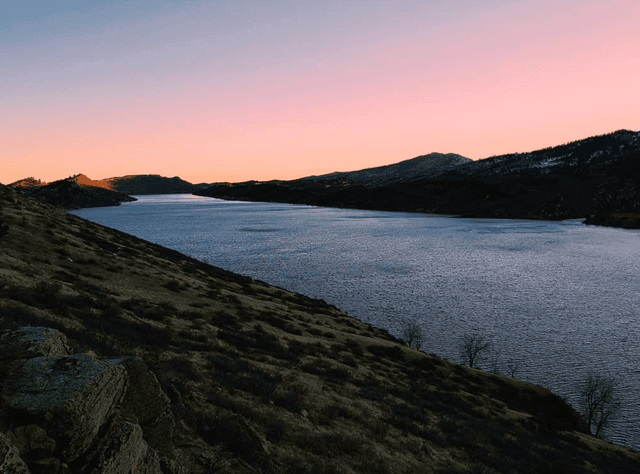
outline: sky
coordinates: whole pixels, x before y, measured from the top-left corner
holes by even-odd
[[[227,0],[191,1],[118,0],[42,1],[0,0],[0,184],[32,176],[48,182],[82,172],[93,179],[136,174],[179,176],[191,183],[283,179],[381,166],[433,152],[456,153],[474,159],[515,152],[527,152],[621,129],[640,130],[640,3],[636,0],[319,0]]]

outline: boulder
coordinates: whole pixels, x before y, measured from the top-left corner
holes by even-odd
[[[159,457],[156,451],[149,448],[143,439],[143,433],[139,425],[124,420],[119,417],[115,417],[97,443],[92,449],[89,455],[82,459],[73,466],[75,472],[91,474],[122,474],[126,473],[145,474],[162,474]]]
[[[0,409],[3,413],[1,429],[10,430],[0,437],[0,474],[7,472],[19,474],[118,474],[122,473],[162,474],[159,451],[165,455],[172,453],[174,422],[169,400],[162,390],[155,376],[139,357],[100,359],[93,354],[67,355],[68,348],[65,336],[60,332],[46,328],[22,328],[0,334]],[[169,467],[169,457],[164,457],[163,462]]]
[[[27,414],[39,425],[45,428],[49,436],[53,437],[58,444],[58,450],[66,461],[72,461],[87,449],[93,442],[100,429],[123,398],[127,384],[127,374],[124,367],[105,363],[88,354],[79,354],[72,356],[50,357],[36,357],[28,360],[18,367],[11,380],[11,390],[13,394],[9,408],[19,413]]]
[[[22,458],[28,457],[35,458],[44,457],[50,455],[55,451],[56,445],[55,440],[51,439],[43,428],[35,424],[32,424],[18,427],[7,433],[7,436],[18,449]]]
[[[171,449],[175,422],[172,413],[169,399],[162,389],[154,373],[150,371],[140,357],[124,357],[126,358],[105,360],[105,363],[125,366],[128,374],[129,385],[121,405],[122,410],[134,415],[142,429],[145,441],[152,447],[162,452],[166,452]]]
[[[19,474],[31,474],[25,463],[20,457],[18,448],[11,443],[7,436],[0,432],[0,472],[4,473]]]
[[[48,356],[63,356],[69,353],[66,336],[62,333],[54,329],[42,327],[25,327],[0,333],[0,360],[12,360],[27,359],[35,357]]]

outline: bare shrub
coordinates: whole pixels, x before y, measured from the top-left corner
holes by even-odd
[[[593,374],[589,374],[583,383],[580,392],[580,402],[583,419],[595,437],[603,437],[603,429],[607,426],[610,421],[619,411],[620,407],[620,403],[616,394],[617,382],[615,378]]]
[[[483,353],[491,349],[492,345],[487,336],[483,334],[464,334],[459,345],[460,355],[462,359],[462,363],[467,365],[471,368],[478,364],[482,357]]]
[[[406,345],[410,347],[415,349],[420,350],[425,339],[424,334],[416,318],[412,319],[404,319],[402,327],[402,338]]]

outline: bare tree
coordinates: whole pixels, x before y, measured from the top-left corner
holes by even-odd
[[[465,334],[462,338],[459,347],[462,360],[471,368],[478,363],[481,357],[481,353],[490,349],[492,345],[487,336],[483,334]]]
[[[491,366],[490,371],[497,375],[502,375],[507,376],[512,378],[516,378],[520,371],[522,362],[521,360],[512,359],[512,358],[503,363],[501,360],[502,358],[499,349],[498,351],[492,343],[490,349],[494,356],[491,362]],[[462,357],[466,359],[466,355]]]
[[[580,391],[580,400],[583,419],[595,437],[603,437],[603,430],[609,422],[617,413],[620,407],[620,403],[616,394],[617,383],[614,377],[609,377],[593,374],[589,374],[583,384]]]
[[[402,338],[405,343],[410,347],[414,348],[418,350],[420,349],[425,339],[424,334],[418,323],[417,319],[404,319],[402,327]]]
[[[512,360],[506,363],[506,365],[508,373],[511,378],[516,378],[520,370],[521,366],[521,361]]]

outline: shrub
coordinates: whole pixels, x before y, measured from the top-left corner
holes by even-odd
[[[349,380],[351,376],[350,371],[334,364],[324,359],[316,359],[316,360],[307,362],[302,365],[301,369],[307,372],[325,377],[327,379],[335,383],[343,383]]]
[[[173,279],[161,285],[165,288],[173,292],[179,292],[187,288],[188,288],[188,284],[179,282],[177,280]]]
[[[417,319],[405,319],[402,324],[402,339],[407,346],[420,350],[424,341],[425,337],[423,332],[421,328],[418,323]]]
[[[199,416],[196,421],[196,428],[198,432],[207,443],[211,445],[221,445],[226,449],[236,455],[246,459],[254,459],[263,452],[263,448],[259,438],[252,430],[245,420],[241,416],[228,413],[223,413],[218,415],[213,416],[209,414]]]
[[[487,336],[483,334],[464,334],[459,344],[460,355],[464,363],[468,365],[471,368],[478,364],[483,353],[491,349],[492,345]]]
[[[277,405],[287,409],[292,412],[297,413],[301,412],[304,408],[303,404],[306,400],[309,390],[305,385],[299,384],[294,384],[282,389],[279,388],[276,394],[274,402]]]
[[[369,352],[378,357],[385,359],[394,359],[404,361],[405,357],[402,349],[398,346],[371,345],[366,348]]]
[[[603,429],[607,426],[610,421],[620,411],[620,403],[616,394],[617,382],[614,377],[610,377],[593,374],[589,374],[583,384],[580,391],[580,401],[583,419],[595,437],[603,437]]]
[[[4,223],[1,219],[0,222],[0,237],[1,237],[7,234],[9,229],[9,226],[4,224]]]
[[[35,294],[35,298],[42,303],[53,303],[57,302],[58,296],[61,289],[61,285],[58,282],[52,283],[45,281],[40,281],[33,285],[32,289]]]
[[[357,340],[350,338],[349,338],[345,341],[345,345],[348,350],[349,350],[354,354],[360,356],[362,356],[364,352],[362,346]]]

